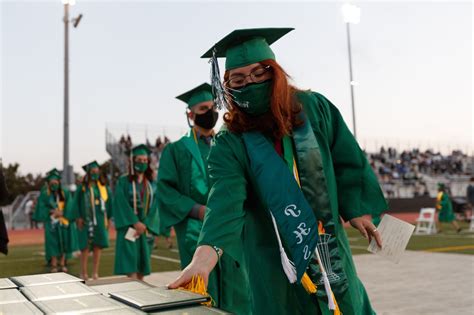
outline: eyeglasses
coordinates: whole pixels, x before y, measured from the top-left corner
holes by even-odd
[[[225,82],[225,84],[232,88],[236,89],[244,87],[246,85],[247,77],[250,77],[252,83],[259,83],[264,81],[268,79],[268,76],[264,75],[270,70],[271,70],[271,66],[266,66],[264,67],[260,67],[254,70],[248,75],[235,75]]]
[[[135,158],[135,162],[140,163],[148,163],[148,157],[145,156],[141,157],[143,156],[138,156]]]

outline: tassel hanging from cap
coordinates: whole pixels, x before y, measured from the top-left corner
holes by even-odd
[[[212,92],[214,97],[214,101],[216,106],[219,110],[224,108],[226,109],[230,109],[227,101],[226,100],[226,89],[223,84],[221,80],[220,71],[218,61],[216,55],[216,50],[214,47],[212,57],[209,61],[211,64],[211,80]]]

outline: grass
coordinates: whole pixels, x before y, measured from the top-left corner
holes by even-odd
[[[43,245],[34,245],[32,246],[16,246],[10,248],[8,256],[0,256],[0,278],[22,275],[45,273],[50,270],[46,263],[44,256],[44,249]],[[100,265],[100,277],[113,276],[115,250],[115,242],[111,240],[109,248],[103,250]],[[163,238],[159,238],[156,243],[157,248],[153,250],[152,255],[170,258],[179,260],[179,255],[176,249],[177,247],[175,238],[173,241],[173,250],[167,249]],[[151,261],[153,272],[169,271],[181,269],[179,263],[153,258]],[[79,275],[80,264],[78,259],[73,258],[68,260],[68,272],[74,275]],[[92,257],[89,257],[89,263],[88,268],[90,277],[92,274]]]
[[[444,253],[456,253],[474,255],[474,233],[467,232],[468,227],[467,223],[461,223],[464,231],[459,234],[453,231],[451,226],[443,225],[443,233],[435,235],[425,236],[421,236],[413,235],[407,247],[408,250],[425,251],[442,248]],[[11,248],[8,256],[0,256],[0,278],[21,275],[42,273],[49,272],[49,268],[46,266],[44,256],[44,249],[42,245],[36,245],[32,246],[16,246]],[[103,250],[100,268],[100,277],[113,276],[114,254],[115,243],[112,241],[109,248]],[[354,228],[347,228],[347,232],[352,250],[354,255],[361,254],[367,254],[366,249],[369,243]],[[157,248],[153,250],[152,255],[159,256],[179,260],[179,255],[177,251],[176,239],[172,239],[174,245],[172,250],[167,249],[163,238],[159,238],[156,244]],[[180,270],[180,263],[153,258],[151,259],[153,272]],[[69,260],[68,264],[70,274],[79,275],[79,260],[74,258]],[[92,262],[92,258],[89,259],[89,275],[91,275]]]

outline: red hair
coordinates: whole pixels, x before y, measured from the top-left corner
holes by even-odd
[[[228,129],[233,132],[238,133],[255,130],[271,135],[276,139],[281,139],[283,136],[291,134],[293,128],[302,124],[297,115],[302,109],[301,105],[296,98],[296,94],[299,90],[295,87],[289,84],[289,76],[276,61],[269,59],[260,62],[262,65],[271,67],[272,75],[272,83],[271,110],[264,114],[258,117],[249,115],[245,113],[232,101],[230,97],[228,99],[231,108],[224,116],[224,121]],[[229,77],[229,70],[224,73],[224,81],[227,81]]]

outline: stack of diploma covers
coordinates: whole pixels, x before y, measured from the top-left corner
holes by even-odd
[[[7,300],[9,301],[15,299],[15,303],[22,303],[34,310],[29,312],[17,309],[1,311],[1,314],[102,314],[141,314],[123,304],[106,297],[94,290],[84,284],[82,279],[73,276],[65,273],[52,273],[44,274],[13,277],[9,279],[20,288],[16,289],[5,289],[4,291],[14,290],[16,294],[16,298],[11,294],[4,298],[0,295],[0,301]]]
[[[27,299],[17,288],[17,285],[9,279],[5,278],[0,278],[0,314],[23,314],[27,315],[32,314],[44,314],[30,302]]]
[[[95,314],[134,315],[150,313],[168,315],[208,315],[229,314],[214,308],[205,307],[200,304],[209,301],[210,297],[182,290],[169,290],[165,287],[153,287],[141,281],[123,280],[118,279],[106,280],[105,283],[88,286],[81,279],[66,273],[51,273],[45,274],[22,276],[0,279],[0,315],[16,314]]]

